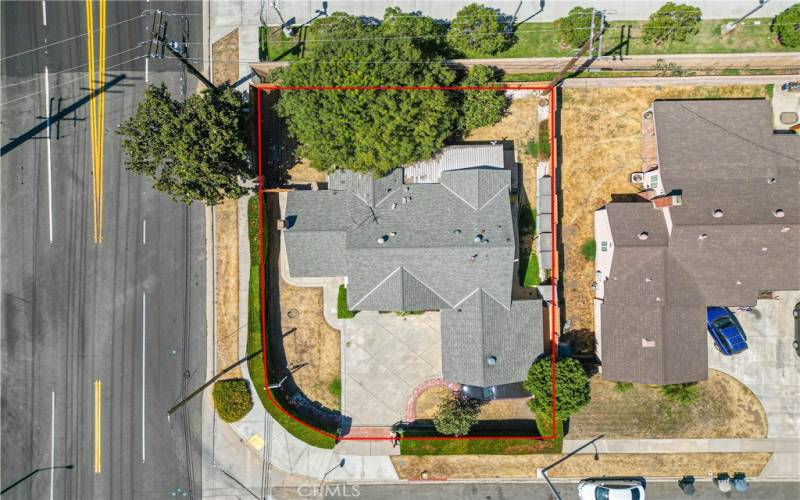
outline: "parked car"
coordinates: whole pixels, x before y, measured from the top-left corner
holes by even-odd
[[[794,325],[794,337],[793,346],[798,356],[800,356],[800,303],[797,303],[793,309]]]
[[[709,307],[707,310],[707,326],[709,333],[714,341],[715,348],[725,355],[733,355],[743,351],[748,348],[746,335],[735,316],[728,308],[722,307]]]
[[[589,478],[581,481],[578,486],[578,492],[580,500],[644,500],[646,483],[644,478]]]
[[[787,91],[791,92],[800,91],[800,81],[795,81],[793,82],[787,82],[782,85],[781,88],[783,91]]]

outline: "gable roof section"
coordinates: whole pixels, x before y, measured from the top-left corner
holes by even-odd
[[[365,295],[348,307],[354,310],[416,311],[439,310],[451,307],[443,298],[403,267],[399,267]]]
[[[517,382],[525,379],[531,364],[543,350],[542,330],[543,326],[543,309],[541,300],[526,300],[514,301],[510,308],[506,308],[483,290],[477,290],[454,309],[443,310],[441,314],[442,349],[442,366],[443,378],[464,384],[485,387]],[[493,366],[487,361],[492,356],[496,362]]]
[[[480,210],[498,194],[509,189],[510,185],[510,171],[491,168],[472,168],[461,170],[452,170],[444,172],[441,177],[441,186],[446,188],[475,210]]]
[[[612,203],[606,206],[613,240],[616,247],[642,247],[665,246],[669,239],[666,225],[662,211],[653,207],[652,203],[638,202],[629,202],[627,203]],[[648,234],[646,239],[641,239],[639,235],[644,232]]]

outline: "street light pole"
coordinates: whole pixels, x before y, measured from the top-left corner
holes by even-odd
[[[33,471],[28,474],[7,487],[0,491],[0,495],[2,495],[39,472],[49,471],[55,469],[73,469],[73,465],[69,464],[70,465],[65,465],[34,469]]]
[[[345,459],[343,457],[340,462],[324,474],[320,483],[320,487],[323,486],[328,474],[337,469],[340,468],[344,467],[345,463]]]
[[[727,23],[723,28],[723,34],[729,33],[742,21],[763,7],[769,0],[758,0],[758,5],[735,21]]]
[[[603,435],[599,435],[571,452],[552,464],[545,468],[541,469],[541,474],[544,478],[552,494],[557,500],[561,500],[560,496],[547,476],[547,471],[558,465],[571,457],[583,449],[591,445],[595,448],[594,460],[599,460],[599,456],[597,448],[594,443],[605,436]]]

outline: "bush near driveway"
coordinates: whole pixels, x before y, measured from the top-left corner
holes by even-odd
[[[672,401],[685,405],[689,405],[695,402],[699,396],[699,390],[696,383],[686,383],[682,384],[672,384],[661,386],[661,392],[664,397]]]
[[[785,47],[796,48],[800,47],[800,3],[797,3],[783,11],[775,17],[771,26],[771,30],[777,34],[780,44]]]
[[[473,399],[463,398],[454,394],[446,399],[441,403],[433,420],[434,425],[437,431],[443,434],[455,436],[463,436],[469,433],[470,428],[477,422],[480,411],[481,402]]]
[[[499,21],[500,13],[494,9],[474,3],[466,6],[459,11],[451,23],[447,35],[447,41],[452,48],[468,56],[478,54],[484,54],[493,55],[507,47],[510,43],[510,38],[506,33],[505,26]]]
[[[657,45],[673,40],[684,41],[692,35],[696,34],[699,30],[702,13],[700,8],[688,5],[668,2],[657,11],[650,15],[648,21],[642,26],[642,37],[645,42]]]
[[[217,381],[214,385],[212,393],[215,407],[222,420],[229,423],[238,421],[244,417],[254,407],[249,388],[249,383],[243,379],[239,378],[237,379],[229,379]]]
[[[577,360],[570,358],[563,358],[556,361],[556,418],[559,422],[565,420],[585,406],[590,402],[590,387],[585,371]],[[533,399],[529,401],[529,406],[534,414],[538,416],[550,416],[552,412],[552,391],[551,362],[550,358],[542,358],[532,364],[529,370],[527,379],[523,383],[523,387],[533,395]]]

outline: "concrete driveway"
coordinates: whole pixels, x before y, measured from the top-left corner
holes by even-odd
[[[724,356],[716,350],[709,336],[709,367],[728,373],[748,386],[760,400],[768,416],[768,438],[800,438],[800,360],[792,346],[794,336],[792,310],[795,304],[800,301],[800,292],[775,292],[780,300],[759,300],[752,312],[734,311],[748,338],[749,349],[735,356]]]
[[[381,313],[368,311],[359,313],[352,319],[344,322],[342,333],[342,413],[352,419],[352,426],[389,426],[404,419],[406,404],[414,388],[426,380],[441,377],[441,343],[439,323],[439,312],[428,312],[421,315],[399,316],[393,313]]]

